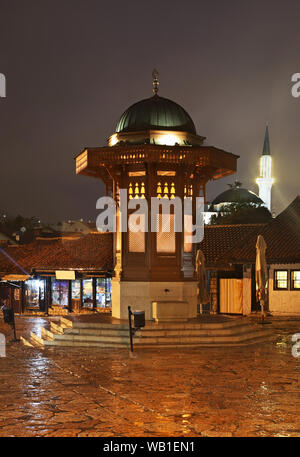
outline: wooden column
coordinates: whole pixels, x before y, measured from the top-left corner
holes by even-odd
[[[217,314],[218,310],[218,278],[217,271],[211,271],[210,282],[210,288],[211,306],[213,314]]]

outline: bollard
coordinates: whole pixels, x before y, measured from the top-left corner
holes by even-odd
[[[130,347],[131,352],[133,352],[133,337],[136,331],[145,326],[145,312],[143,311],[131,311],[131,307],[129,305],[128,307],[128,311],[129,327]],[[134,317],[134,327],[132,327],[132,314]]]

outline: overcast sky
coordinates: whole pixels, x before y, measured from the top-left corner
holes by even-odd
[[[173,100],[183,106],[193,119],[199,135],[206,136],[208,143],[239,155],[237,175],[210,183],[207,188],[210,201],[236,178],[245,186],[257,192],[255,181],[258,171],[258,160],[262,149],[266,122],[269,122],[271,151],[273,158],[275,183],[273,193],[273,209],[278,213],[299,194],[300,154],[300,99],[291,96],[291,75],[300,71],[300,1],[212,0],[109,1],[95,0],[34,1],[0,0],[0,73],[5,74],[7,82],[7,98],[0,98],[0,143],[1,165],[0,171],[1,209],[11,213],[38,216],[45,222],[81,218],[95,219],[97,212],[94,204],[104,191],[103,184],[95,179],[76,175],[74,157],[86,146],[104,146],[113,132],[120,116],[134,102],[152,95],[152,69],[157,68],[160,75],[160,95]]]

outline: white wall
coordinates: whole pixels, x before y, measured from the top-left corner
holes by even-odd
[[[251,273],[251,266],[252,265],[248,266],[245,265],[243,269],[243,315],[250,315],[251,313],[251,301],[252,297],[251,292],[252,294],[251,286],[252,282]]]
[[[288,290],[274,290],[273,287],[274,274],[274,270],[300,270],[300,263],[294,264],[271,265],[269,272],[269,308],[271,313],[275,315],[278,314],[296,314],[300,315],[300,291]]]

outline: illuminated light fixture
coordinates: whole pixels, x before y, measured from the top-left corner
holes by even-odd
[[[177,143],[178,144],[180,144],[180,141],[179,137],[173,134],[164,134],[156,137],[155,140],[156,144],[166,145],[173,146]]]
[[[117,134],[113,134],[110,138],[109,141],[109,145],[112,146],[116,145],[119,141],[118,136]]]

